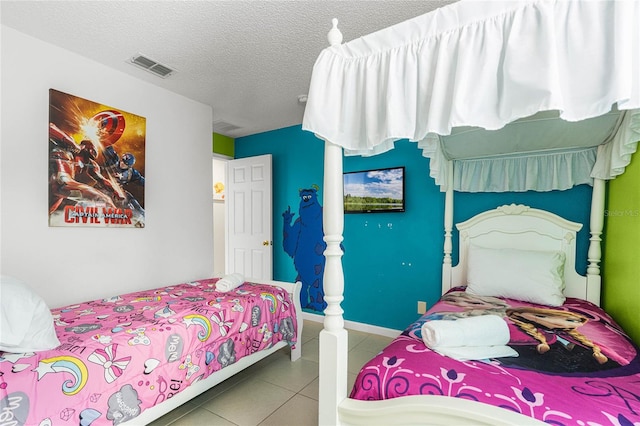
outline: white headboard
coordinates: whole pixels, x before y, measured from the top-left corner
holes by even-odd
[[[470,244],[491,248],[508,248],[524,250],[563,251],[566,256],[564,276],[566,285],[565,295],[588,300],[599,305],[599,275],[596,283],[584,276],[577,273],[575,269],[576,249],[576,234],[584,225],[569,221],[553,213],[523,205],[510,204],[502,206],[479,214],[462,223],[458,223],[456,227],[459,231],[459,263],[453,267],[450,274],[443,274],[442,293],[455,286],[466,285],[466,267],[467,251]],[[590,284],[597,285],[597,292],[589,288]],[[597,293],[597,297],[592,296]]]

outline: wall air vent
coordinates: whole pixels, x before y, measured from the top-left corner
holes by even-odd
[[[131,63],[137,66],[162,78],[166,78],[173,74],[176,71],[169,67],[160,63],[141,54],[137,54],[131,58]]]

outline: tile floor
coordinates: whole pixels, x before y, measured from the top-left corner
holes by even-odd
[[[318,422],[317,402],[318,398],[318,356],[319,342],[318,337],[322,327],[321,323],[305,320],[302,335],[302,358],[291,363],[288,349],[283,349],[261,361],[150,424],[150,426],[258,426],[316,426]],[[349,357],[348,366],[349,378],[348,387],[352,386],[355,376],[363,364],[391,342],[392,338],[349,330]]]

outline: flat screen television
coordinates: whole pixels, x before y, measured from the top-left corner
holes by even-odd
[[[372,213],[405,212],[405,167],[397,167],[376,169],[343,173],[344,207],[344,213]]]

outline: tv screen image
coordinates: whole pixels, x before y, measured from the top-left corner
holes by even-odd
[[[400,212],[405,212],[405,197],[404,193],[405,167],[400,167],[385,168],[343,173],[344,197],[344,213]]]

